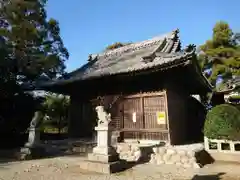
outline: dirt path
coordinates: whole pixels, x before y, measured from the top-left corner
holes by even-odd
[[[82,158],[76,157],[61,157],[57,158],[45,159],[40,160],[24,161],[20,162],[0,163],[0,179],[3,180],[69,180],[154,180],[156,179],[160,180],[171,179],[180,180],[184,179],[203,180],[208,180],[212,179],[215,180],[219,179],[228,180],[240,180],[240,165],[219,164],[209,165],[201,169],[191,170],[193,169],[187,169],[177,168],[173,166],[156,166],[147,164],[135,166],[133,168],[121,173],[110,175],[105,175],[94,173],[84,171],[79,168],[78,162],[82,160]]]

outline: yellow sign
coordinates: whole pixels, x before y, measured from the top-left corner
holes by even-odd
[[[157,122],[159,125],[162,124],[166,124],[166,116],[164,111],[160,111],[162,112],[157,112]]]

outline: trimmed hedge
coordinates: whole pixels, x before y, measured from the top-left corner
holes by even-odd
[[[204,127],[204,135],[212,139],[219,139],[236,140],[240,140],[240,110],[236,107],[232,105],[228,104],[223,104],[216,106],[209,111],[207,115]]]

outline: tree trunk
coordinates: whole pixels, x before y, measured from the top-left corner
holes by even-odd
[[[60,136],[61,132],[61,122],[62,118],[60,116],[58,123],[58,133]]]

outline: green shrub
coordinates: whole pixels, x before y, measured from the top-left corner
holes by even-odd
[[[213,108],[208,112],[205,123],[204,128],[204,135],[208,137],[208,138],[217,139],[239,140],[240,140],[240,110],[232,105],[226,104],[222,104]]]

